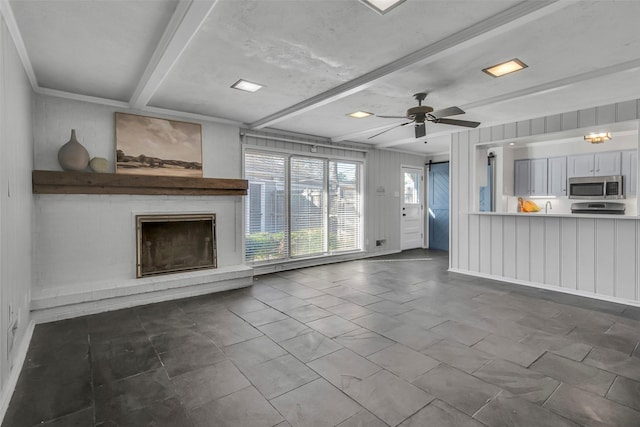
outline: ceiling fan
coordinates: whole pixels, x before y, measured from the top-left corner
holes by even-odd
[[[481,124],[478,122],[453,119],[445,118],[451,116],[465,114],[463,110],[456,106],[434,111],[433,107],[421,105],[428,93],[422,92],[414,94],[414,98],[418,101],[418,105],[407,110],[406,116],[387,116],[379,115],[376,117],[387,118],[405,118],[411,120],[390,128],[369,137],[368,139],[376,137],[393,129],[415,123],[415,137],[418,138],[426,136],[426,129],[425,122],[439,123],[474,128]]]

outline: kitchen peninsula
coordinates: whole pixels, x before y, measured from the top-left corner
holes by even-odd
[[[451,176],[452,199],[450,271],[610,301],[640,306],[640,273],[637,261],[640,257],[640,221],[636,195],[614,201],[625,203],[625,215],[589,214],[571,214],[571,203],[586,201],[545,194],[535,197],[528,195],[523,197],[540,205],[541,212],[517,213],[514,161],[526,158],[548,158],[565,155],[556,140],[570,138],[580,138],[587,133],[603,127],[623,135],[616,144],[594,146],[580,140],[587,152],[639,149],[638,122],[640,115],[639,100],[599,107],[459,133],[453,136],[451,152],[452,165]],[[495,212],[479,212],[481,187],[487,185],[487,156],[490,149],[498,158],[503,157],[503,164],[496,167],[495,185],[499,190],[495,203]],[[530,144],[527,154],[514,153],[521,144]],[[543,208],[548,200],[553,208],[545,213]],[[637,163],[634,177],[637,182]]]

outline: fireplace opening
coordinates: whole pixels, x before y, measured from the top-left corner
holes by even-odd
[[[194,270],[217,268],[216,231],[216,214],[179,214],[177,215],[136,215],[137,253],[137,278],[153,275],[164,274]]]

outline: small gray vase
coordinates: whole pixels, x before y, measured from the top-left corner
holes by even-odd
[[[79,143],[76,138],[76,133],[75,129],[71,129],[71,137],[69,141],[61,147],[58,153],[58,158],[60,166],[66,171],[82,171],[86,169],[89,163],[90,157],[86,148]]]

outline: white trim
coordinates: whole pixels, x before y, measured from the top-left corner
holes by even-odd
[[[27,355],[33,334],[36,322],[32,319],[28,325],[13,360],[14,364],[8,377],[2,387],[2,393],[0,396],[0,423],[3,421],[16,386]]]
[[[368,149],[363,149],[346,146],[339,146],[328,144],[322,143],[318,143],[311,141],[298,140],[296,139],[283,137],[268,135],[258,134],[246,132],[241,132],[240,135],[242,137],[249,137],[258,138],[277,141],[294,143],[299,144],[320,147],[335,149],[340,149],[350,151],[354,151],[361,152],[365,153],[369,151]]]
[[[404,179],[405,169],[411,169],[409,170],[419,171],[421,178],[421,186],[422,186],[419,203],[421,206],[421,225],[422,243],[421,248],[425,248],[425,216],[426,196],[425,187],[426,183],[425,174],[425,165],[419,166],[401,164],[400,189],[401,189],[400,198],[400,214],[401,212],[400,221],[400,249],[403,250],[415,249],[413,248],[404,248],[404,222],[402,212],[405,204],[404,199]]]
[[[636,301],[582,291],[573,289],[554,286],[533,282],[488,274],[452,268],[448,268],[449,272],[482,278],[519,285],[559,292],[599,300],[636,307],[640,307],[640,301]]]
[[[251,129],[261,129],[352,95],[370,87],[377,82],[393,73],[404,69],[417,63],[426,64],[451,55],[521,26],[568,6],[573,2],[556,1],[527,1],[521,2],[512,7],[436,42],[354,79],[249,124]]]
[[[34,92],[38,94],[73,100],[91,103],[128,109],[131,106],[127,103],[128,102],[80,94],[47,88],[35,87]]]
[[[248,143],[242,143],[243,150],[243,157],[244,155],[244,151],[249,150],[277,153],[287,155],[296,155],[300,156],[333,160],[341,160],[359,162],[363,163],[366,159],[366,157],[355,158],[351,157],[328,154],[296,151],[290,149],[271,147],[265,147]],[[244,163],[244,156],[243,158],[243,165]]]
[[[247,276],[218,282],[198,284],[191,286],[130,295],[69,304],[33,311],[32,316],[37,323],[43,323],[105,312],[137,306],[209,294],[253,286],[253,276]]]
[[[9,0],[0,0],[0,12],[4,18],[8,29],[22,63],[24,70],[27,75],[33,90],[39,87],[36,76],[25,45],[13,13]]]
[[[175,11],[150,60],[130,100],[131,107],[141,108],[148,103],[201,27],[219,0],[181,0],[178,4]]]
[[[340,255],[318,257],[296,260],[290,260],[258,266],[254,266],[254,276],[273,273],[301,268],[317,266],[356,260],[393,254],[402,252],[399,250],[389,250],[387,251],[375,252],[371,253],[367,252],[358,252]]]

